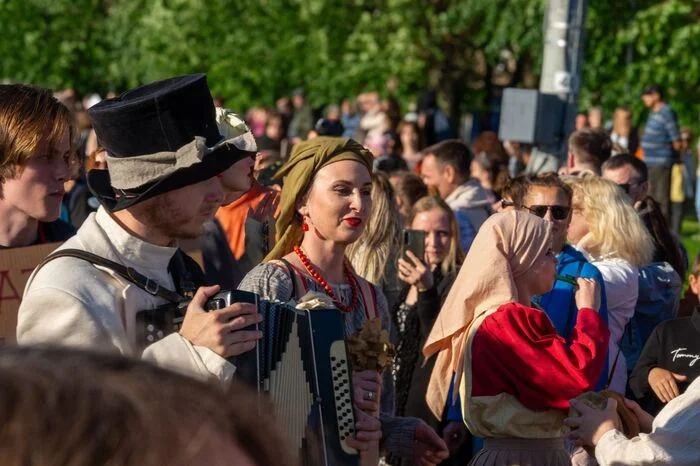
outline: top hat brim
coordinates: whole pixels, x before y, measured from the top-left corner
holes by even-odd
[[[127,208],[158,195],[201,182],[216,176],[229,168],[237,162],[247,157],[255,156],[255,153],[242,150],[232,145],[227,144],[204,157],[201,162],[186,168],[180,169],[160,179],[141,187],[136,191],[131,192],[127,195],[118,195],[112,186],[108,170],[90,170],[86,177],[88,186],[90,190],[104,208],[110,212],[115,212]]]

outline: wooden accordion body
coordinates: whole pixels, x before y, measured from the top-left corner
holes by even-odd
[[[256,304],[264,319],[257,327],[264,335],[254,350],[234,358],[233,362],[236,366],[236,378],[252,385],[261,395],[266,394],[272,403],[276,423],[286,435],[289,444],[298,457],[300,466],[354,466],[359,464],[359,453],[347,445],[346,439],[354,434],[351,373],[345,342],[344,317],[337,309],[298,310],[286,304],[260,301]],[[267,416],[267,412],[260,413]]]

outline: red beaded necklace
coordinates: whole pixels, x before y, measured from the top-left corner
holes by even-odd
[[[335,295],[331,288],[324,278],[319,274],[303,251],[299,246],[294,246],[294,251],[304,266],[306,270],[323,289],[332,300],[336,307],[342,312],[350,313],[356,309],[358,301],[358,296],[357,283],[350,267],[347,262],[344,262],[344,272],[347,280],[351,287],[351,302],[349,306],[345,306]]]

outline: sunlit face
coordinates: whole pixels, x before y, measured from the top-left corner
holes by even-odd
[[[590,231],[587,223],[583,215],[583,209],[580,203],[580,200],[574,195],[571,215],[571,219],[568,230],[567,238],[570,243],[574,245],[578,244],[581,239]]]
[[[370,133],[365,139],[364,144],[372,153],[374,157],[380,157],[388,153],[387,148],[387,139],[384,135],[375,133]]]
[[[203,232],[203,224],[213,218],[224,197],[224,190],[218,177],[214,177],[204,181],[159,195],[135,205],[129,209],[135,217],[139,218],[143,223],[163,236],[175,239],[193,239],[199,237]]]
[[[694,295],[696,295],[700,300],[700,276],[696,275],[692,272],[689,276],[689,286]]]
[[[585,128],[588,126],[588,116],[584,114],[578,114],[575,119],[575,129],[578,130]]]
[[[603,171],[602,177],[613,182],[622,188],[634,202],[642,201],[646,197],[648,189],[648,182],[642,182],[639,174],[632,165],[625,165],[613,170],[608,169]]]
[[[641,97],[646,107],[650,108],[653,107],[656,103],[658,99],[658,95],[656,94],[645,94]]]
[[[223,188],[227,193],[232,192],[244,192],[249,190],[252,185],[253,175],[253,168],[255,161],[255,157],[246,157],[238,161],[219,175]]]
[[[416,214],[410,227],[412,229],[425,231],[425,248],[426,258],[429,266],[435,266],[441,264],[449,253],[451,237],[450,228],[450,216],[440,208],[436,208]]]
[[[553,288],[556,278],[556,271],[557,261],[555,253],[551,248],[535,262],[526,275],[524,279],[527,280],[529,292],[534,296],[549,292]]]
[[[41,140],[35,152],[23,167],[19,169],[15,178],[7,178],[0,186],[0,202],[9,204],[17,211],[21,212],[31,218],[45,222],[55,221],[60,215],[61,204],[64,194],[64,182],[70,177],[70,170],[69,165],[71,157],[69,132],[66,130],[63,136],[55,147],[51,148],[46,138]]]
[[[106,151],[101,150],[96,152],[94,155],[94,164],[93,169],[102,170],[107,170],[108,168],[107,162],[106,159]]]
[[[292,97],[292,102],[295,108],[301,108],[305,103],[305,99],[303,95],[296,95]]]
[[[365,228],[372,206],[371,194],[372,190],[372,182],[370,173],[366,166],[359,162],[351,160],[343,160],[328,165],[319,170],[316,175],[306,199],[298,207],[298,211],[310,228],[306,235],[313,235],[322,240],[342,244],[350,244],[356,240]]]
[[[681,135],[681,150],[685,151],[689,148],[691,140],[691,135],[688,133],[682,132]]]
[[[540,186],[531,186],[528,190],[527,194],[524,199],[524,204],[525,209],[534,209],[534,206],[558,206],[567,209],[571,207],[567,197],[563,190],[556,187]],[[567,237],[567,233],[572,215],[570,209],[566,218],[560,219],[555,218],[553,209],[549,208],[543,218],[546,221],[551,223],[553,236],[552,243],[552,248],[556,254],[561,251]]]
[[[489,176],[489,172],[483,168],[481,164],[477,160],[472,160],[470,167],[470,173],[471,177],[479,181],[482,187],[490,187],[491,183]]]
[[[400,138],[401,142],[404,147],[413,147],[417,146],[418,140],[418,135],[415,130],[414,126],[409,124],[404,124],[401,128],[400,134]]]
[[[266,135],[270,138],[274,140],[280,139],[282,135],[282,122],[281,118],[272,116],[274,117],[269,118],[266,125]]]
[[[423,160],[421,168],[421,177],[426,185],[430,188],[434,188],[444,200],[454,189],[446,177],[444,168],[433,154],[428,154]]]

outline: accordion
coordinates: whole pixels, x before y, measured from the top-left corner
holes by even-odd
[[[276,422],[286,436],[301,465],[306,466],[350,466],[359,464],[359,453],[347,445],[346,440],[354,434],[354,419],[350,363],[347,356],[343,315],[336,309],[298,310],[286,304],[262,301],[257,302],[258,309],[264,320],[256,327],[264,334],[255,349],[231,360],[236,366],[236,378],[249,384],[262,395],[266,394],[272,403]],[[248,301],[239,290],[237,300]],[[250,299],[258,298],[255,294],[248,293]]]

